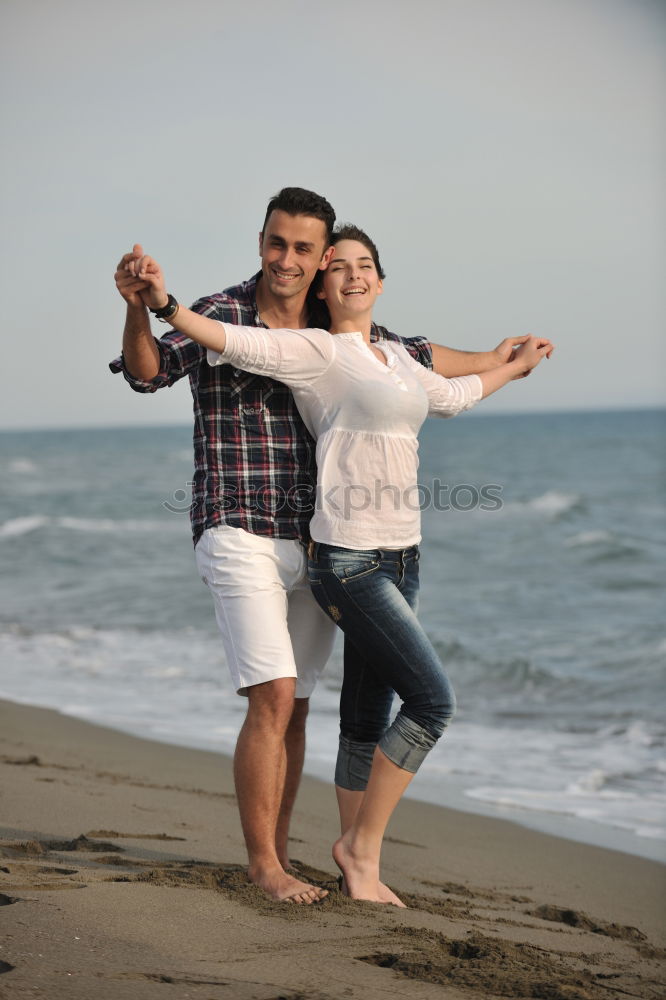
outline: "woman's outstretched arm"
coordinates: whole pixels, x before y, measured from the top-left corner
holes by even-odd
[[[550,340],[529,335],[522,342],[520,349],[515,352],[513,358],[508,362],[488,371],[480,372],[479,377],[483,387],[482,399],[506,385],[511,381],[525,376],[537,366],[544,357],[550,357],[553,347]]]
[[[175,329],[208,350],[207,360],[210,366],[229,364],[246,371],[272,377],[292,387],[303,382],[313,382],[328,370],[335,354],[334,339],[322,330],[270,330],[260,327],[246,327],[218,322],[178,305],[163,318]],[[128,262],[128,270],[148,286],[141,293],[146,306],[153,311],[165,309],[170,303],[162,270],[153,258],[145,256]]]
[[[170,326],[204,347],[218,353],[222,353],[226,346],[226,337],[224,326],[219,322],[194,312],[179,304],[175,312],[167,318]],[[145,255],[138,259],[130,259],[127,265],[128,271],[149,286],[143,293],[143,300],[150,310],[159,310],[167,306],[169,298],[165,285],[164,276],[159,265],[152,257]]]
[[[428,370],[408,356],[410,366],[422,383],[428,395],[430,416],[453,416],[475,405],[482,399],[500,389],[511,381],[523,377],[554,349],[552,343],[548,339],[529,336],[521,344],[520,349],[514,355],[511,361],[481,373],[447,378]]]
[[[505,364],[515,358],[520,352],[520,347],[528,341],[530,334],[506,338],[493,350],[477,352],[469,352],[431,343],[433,368],[436,373],[450,378],[470,374],[480,374]],[[550,357],[554,347],[549,340],[543,337],[542,342],[550,346],[550,350],[545,356]],[[524,377],[529,372],[524,372],[519,377]]]

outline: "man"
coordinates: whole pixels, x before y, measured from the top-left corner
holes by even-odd
[[[335,629],[308,592],[304,546],[315,493],[314,444],[303,424],[288,389],[279,382],[224,365],[213,368],[207,365],[205,349],[171,330],[159,342],[152,337],[149,315],[141,296],[146,286],[133,275],[133,262],[143,255],[138,244],[120,262],[114,278],[127,307],[122,356],[110,365],[113,372],[121,371],[134,390],[151,393],[188,375],[194,399],[194,439],[195,467],[191,516],[198,569],[212,593],[226,654],[238,693],[248,697],[248,708],[235,751],[234,771],[239,810],[248,853],[250,879],[274,899],[309,904],[327,893],[292,874],[287,849],[289,823],[303,766],[308,699],[330,652]],[[212,318],[243,325],[298,329],[322,323],[313,313],[316,299],[307,294],[318,271],[325,269],[333,254],[331,235],[336,216],[325,198],[300,188],[285,188],[269,202],[259,241],[261,271],[247,282],[195,302],[193,309]],[[505,362],[523,338],[503,341],[495,351],[477,354],[431,345],[423,337],[401,341],[418,361],[450,376],[486,370]],[[373,326],[372,339],[402,339],[381,327]],[[170,301],[154,315],[167,319]]]

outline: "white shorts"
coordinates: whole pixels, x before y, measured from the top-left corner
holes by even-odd
[[[221,525],[206,530],[196,545],[195,554],[199,574],[213,595],[216,616],[233,682],[238,693],[246,695],[249,687],[283,677],[297,677],[296,698],[309,698],[332,650],[336,628],[312,596],[307,578],[307,557],[303,546],[296,540],[285,540],[255,535],[236,527]]]

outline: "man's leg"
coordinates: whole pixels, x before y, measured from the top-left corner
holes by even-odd
[[[285,789],[288,756],[285,741],[294,710],[296,668],[290,636],[287,627],[288,593],[300,571],[302,559],[300,546],[255,536],[242,530],[224,526],[206,531],[196,548],[198,571],[211,590],[229,667],[236,690],[248,696],[248,712],[237,742],[234,765],[239,810],[248,851],[250,878],[275,899],[311,902],[327,893],[284,872],[276,851],[277,824]],[[289,784],[292,804],[302,765],[302,753],[290,755],[297,760],[296,779]]]
[[[251,880],[276,900],[288,899],[301,903],[312,903],[327,893],[297,879],[285,872],[276,852],[276,832],[280,807],[283,798],[286,768],[285,736],[293,713],[295,678],[280,678],[248,689],[248,712],[238,739],[234,760],[234,774],[241,821],[249,858],[248,874]]]
[[[293,703],[294,707],[287,727],[285,738],[286,764],[284,786],[277,821],[275,844],[278,859],[286,870],[290,868],[288,845],[290,821],[300,782],[305,754],[305,729],[309,706],[309,698],[296,698]]]
[[[287,623],[298,675],[296,685],[294,708],[286,733],[286,771],[283,797],[280,809],[276,834],[276,852],[285,869],[289,867],[288,838],[290,821],[300,781],[305,754],[306,736],[305,730],[309,707],[309,699],[331,653],[337,629],[313,598],[307,579],[307,562],[304,549],[299,547],[299,570],[294,577],[295,581],[289,593]]]

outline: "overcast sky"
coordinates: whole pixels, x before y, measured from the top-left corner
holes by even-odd
[[[184,302],[245,279],[258,268],[257,237],[268,198],[285,184],[309,187],[329,197],[341,221],[356,221],[377,240],[388,277],[376,317],[396,331],[467,349],[490,349],[504,336],[533,332],[550,336],[558,346],[554,360],[485,403],[485,412],[664,406],[665,226],[666,3],[662,0],[343,0],[331,2],[228,0],[113,0],[4,0],[0,6],[2,106],[2,300],[4,328],[0,428],[188,423],[192,404],[186,382],[153,396],[136,396],[106,366],[119,348],[125,308],[111,280],[117,259],[138,240],[163,263],[170,289]]]

